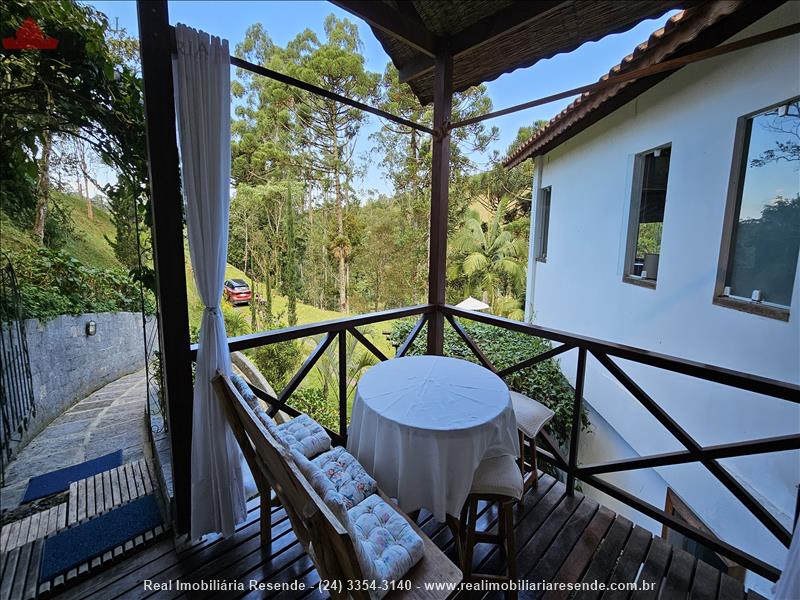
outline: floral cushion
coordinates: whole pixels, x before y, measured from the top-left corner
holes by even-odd
[[[376,583],[375,590],[369,590],[370,597],[375,600],[382,598],[390,590],[383,583],[399,580],[424,556],[424,542],[407,520],[376,493],[347,511],[347,518],[343,523],[353,539],[356,555],[364,577]],[[332,507],[339,501],[339,507],[333,511],[340,514],[343,507],[340,500],[330,493],[325,502]]]
[[[315,456],[331,448],[331,440],[323,427],[307,415],[303,414],[281,425],[276,425],[273,419],[265,412],[261,402],[255,395],[245,379],[237,374],[233,374],[230,378],[241,395],[272,436],[281,442],[287,450],[296,449],[308,458]]]
[[[311,458],[331,449],[331,439],[323,427],[313,419],[304,413],[287,422],[279,425],[277,429],[282,440],[289,450],[297,450],[307,458]]]
[[[249,385],[243,377],[237,374],[232,374],[230,378],[236,388],[242,397],[248,404],[255,414],[262,422],[270,434],[277,440],[282,441],[280,433],[272,418],[266,413],[260,401],[255,395]]]
[[[324,499],[328,493],[335,492],[341,496],[347,509],[351,508],[377,491],[377,483],[367,473],[354,457],[348,453],[342,447],[337,447],[309,461],[303,454],[296,449],[292,449],[292,455],[300,470],[318,494]]]

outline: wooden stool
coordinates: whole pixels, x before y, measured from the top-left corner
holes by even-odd
[[[518,460],[518,466],[524,480],[524,492],[531,488],[535,488],[538,481],[538,474],[536,462],[536,447],[535,438],[543,426],[554,416],[554,412],[542,404],[520,393],[511,391],[511,397],[519,434],[520,456]],[[525,452],[526,438],[531,449],[530,458],[531,470],[526,473],[525,462]]]
[[[513,504],[522,498],[523,490],[523,480],[514,457],[507,455],[483,460],[474,475],[470,494],[461,512],[460,529],[459,554],[464,581],[487,580],[506,582],[516,581],[517,577],[513,517]],[[505,554],[507,569],[506,575],[473,573],[472,566],[475,543],[491,543],[499,545],[501,553]],[[494,534],[476,529],[478,517],[478,502],[482,500],[489,502],[498,502],[500,507],[499,516],[498,533]],[[517,591],[509,591],[509,597],[513,600],[517,598]]]

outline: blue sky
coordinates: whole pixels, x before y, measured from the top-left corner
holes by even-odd
[[[183,23],[230,40],[232,49],[241,41],[248,26],[260,21],[273,40],[282,46],[306,28],[322,32],[324,19],[330,12],[358,23],[367,69],[382,73],[389,59],[367,25],[326,1],[200,1],[184,0],[169,2],[171,24]],[[573,52],[542,61],[530,68],[515,71],[486,84],[495,109],[512,105],[595,81],[643,41],[673,13],[664,17],[643,22],[627,32],[607,37],[600,41],[587,43]],[[571,98],[492,120],[487,123],[499,127],[500,136],[491,149],[503,152],[514,139],[519,128],[540,119],[548,119],[566,106]],[[106,14],[113,25],[117,23],[132,35],[137,35],[136,7],[134,1],[94,1],[89,3]],[[389,192],[379,167],[373,161],[363,181],[355,182],[358,188]],[[380,126],[380,119],[371,115],[359,138],[357,153],[363,155],[370,147],[368,135]],[[486,164],[488,155],[472,155],[473,161],[481,166]]]

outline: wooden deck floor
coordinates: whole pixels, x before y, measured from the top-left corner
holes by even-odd
[[[622,583],[647,581],[655,583],[654,590],[645,591],[520,591],[519,598],[574,598],[583,600],[593,598],[676,598],[738,600],[762,598],[753,592],[745,593],[740,583],[658,538],[653,538],[649,532],[582,495],[566,496],[564,485],[544,475],[537,489],[529,491],[515,512],[515,530],[518,553],[517,560],[520,579],[534,581]],[[326,598],[316,587],[319,578],[310,560],[294,536],[282,508],[273,509],[273,548],[270,556],[261,550],[259,540],[259,501],[248,503],[248,518],[230,539],[208,539],[177,551],[172,540],[163,540],[133,557],[59,595],[62,599],[161,598]],[[306,590],[278,592],[201,590],[188,592],[175,590],[145,590],[144,580],[165,584],[178,579],[185,584],[211,580],[242,582],[248,588],[250,580],[272,583],[300,581]],[[479,572],[502,572],[505,567],[496,546],[481,544],[476,548],[475,564]],[[455,553],[450,530],[423,513],[421,520],[424,531],[454,559]],[[483,506],[481,515],[482,527],[491,527],[496,524],[497,515],[495,507]],[[501,592],[490,592],[486,598],[502,598]]]

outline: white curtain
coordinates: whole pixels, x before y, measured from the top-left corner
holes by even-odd
[[[211,532],[233,533],[236,524],[244,519],[246,511],[241,464],[241,453],[225,418],[222,407],[215,397],[211,382],[217,371],[230,375],[231,365],[220,304],[226,264],[230,191],[230,64],[228,42],[179,24],[176,28],[177,56],[174,62],[175,94],[181,157],[183,194],[185,202],[191,260],[196,286],[205,307],[200,328],[193,402],[191,477],[192,481],[191,534],[193,538]]]

